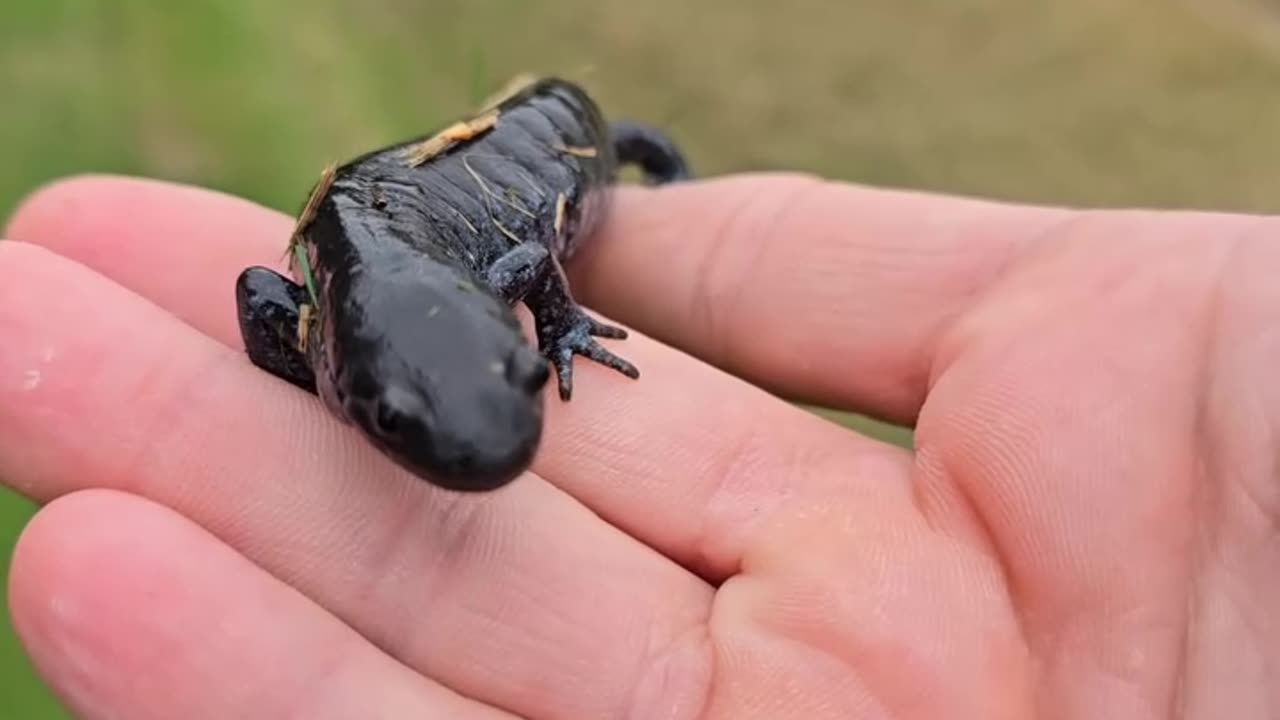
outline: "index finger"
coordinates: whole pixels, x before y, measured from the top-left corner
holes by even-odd
[[[912,422],[925,396],[934,349],[940,335],[1026,244],[1077,213],[1067,210],[910,192],[872,189],[792,174],[760,174],[617,192],[617,206],[602,232],[568,268],[582,299],[608,316],[791,399],[863,412],[894,422]]]

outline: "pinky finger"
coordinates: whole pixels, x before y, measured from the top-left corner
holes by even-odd
[[[150,718],[369,718],[439,717],[486,720],[512,717],[458,695],[394,661],[307,598],[270,575],[185,518],[151,501],[114,491],[92,490],[65,496],[42,510],[24,533],[15,552],[10,581],[12,615],[18,631],[40,672],[77,718]]]

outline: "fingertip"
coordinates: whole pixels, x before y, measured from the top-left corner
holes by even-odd
[[[55,530],[64,502],[74,503],[74,495],[67,495],[59,498],[40,508],[28,521],[18,536],[11,553],[7,592],[11,621],[21,638],[27,642],[31,630],[38,627],[39,614],[45,604],[38,599],[49,597],[48,589],[53,578],[57,574],[55,545],[50,541],[59,539]],[[28,641],[26,644],[29,650],[34,644]]]
[[[103,578],[99,573],[135,555],[120,552],[121,528],[144,529],[155,520],[155,513],[144,512],[150,504],[141,498],[111,489],[88,489],[59,496],[43,506],[31,519],[21,533],[14,547],[10,575],[10,597],[13,620],[19,631],[39,629],[52,614],[67,613],[67,597],[95,597],[92,586]]]
[[[396,662],[300,593],[271,576],[177,511],[138,496],[103,489],[74,492],[46,505],[29,524],[17,545],[10,582],[14,623],[39,673],[76,717],[172,718],[199,717],[418,717],[499,718],[506,715],[457,694]]]
[[[81,174],[58,179],[37,188],[22,200],[10,218],[4,234],[8,239],[36,243],[95,267],[111,268],[132,260],[143,262],[154,245],[146,240],[158,236],[193,247],[218,246],[217,239],[201,235],[202,228],[216,227],[222,233],[233,232],[251,235],[287,233],[290,220],[284,215],[257,203],[215,190],[163,180],[112,174]]]
[[[82,175],[55,181],[35,191],[24,200],[9,223],[8,238],[37,245],[91,269],[162,306],[188,324],[232,346],[238,339],[238,326],[233,312],[225,311],[227,294],[240,270],[251,264],[275,265],[280,262],[293,222],[288,216],[253,202],[216,191],[159,180],[109,175]],[[215,303],[206,289],[219,289]]]
[[[3,234],[9,239],[35,242],[44,237],[64,235],[63,229],[73,227],[82,219],[86,206],[91,210],[99,204],[110,204],[117,196],[158,185],[169,185],[159,181],[109,174],[85,173],[58,178],[38,186],[22,198],[8,220]]]
[[[100,621],[128,608],[113,608],[123,595],[112,589],[136,583],[140,563],[137,543],[128,543],[129,533],[121,532],[122,527],[143,533],[159,517],[145,500],[116,491],[96,489],[67,494],[45,505],[24,528],[14,549],[9,580],[9,602],[12,625],[36,668],[74,706],[80,698],[103,694],[104,688],[96,687],[90,658],[96,656],[98,662],[114,663],[127,648],[112,639],[112,627]]]
[[[39,227],[49,217],[59,214],[65,210],[64,204],[67,198],[76,194],[81,187],[99,180],[101,176],[90,174],[80,174],[54,179],[38,185],[21,197],[16,206],[5,222],[2,233],[6,238],[15,239],[22,235],[29,235],[32,227]]]

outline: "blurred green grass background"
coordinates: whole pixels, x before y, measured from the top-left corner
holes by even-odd
[[[602,1],[408,0],[189,0],[183,3],[136,0],[6,0],[0,15],[0,216],[7,216],[26,192],[53,178],[86,170],[134,173],[211,185],[293,213],[322,164],[419,131],[453,116],[519,71],[556,72],[584,82],[611,113],[646,119],[668,128],[688,150],[700,174],[769,169],[798,169],[856,181],[1059,204],[1167,206],[1272,211],[1280,200],[1280,22],[1263,0],[869,0],[853,3],[805,0]],[[64,715],[30,668],[9,625],[0,623],[0,717],[36,720]],[[12,494],[0,496],[0,571],[32,507]],[[904,444],[910,434],[844,415],[836,419]]]

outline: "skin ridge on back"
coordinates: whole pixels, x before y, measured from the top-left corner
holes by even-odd
[[[439,261],[460,261],[478,273],[514,244],[506,233],[476,232],[498,219],[515,236],[548,245],[560,259],[567,259],[581,238],[595,231],[610,196],[605,185],[613,181],[617,162],[605,121],[579,90],[543,80],[498,105],[499,114],[495,128],[454,149],[444,151],[419,168],[406,165],[408,150],[430,139],[428,134],[358,158],[338,170],[331,192],[349,194],[354,203],[345,212],[370,212],[370,222],[385,222],[385,232]],[[559,237],[550,231],[557,194],[567,194],[566,243],[556,247]],[[381,192],[387,201],[400,203],[400,212],[377,211],[373,206],[374,194]],[[402,213],[415,213],[414,222],[427,224],[433,232],[426,236],[417,226],[407,232],[396,224],[408,220]],[[503,202],[507,190],[516,194],[522,207],[532,212],[532,218]],[[594,148],[595,157],[581,157],[565,149]],[[452,250],[453,257],[439,257],[444,249]]]
[[[490,490],[506,484],[527,467],[541,439],[541,389],[554,369],[563,401],[572,395],[572,358],[579,354],[635,379],[639,370],[601,346],[595,338],[625,339],[625,331],[592,319],[573,299],[560,265],[600,228],[620,164],[638,164],[653,185],[688,178],[687,164],[670,140],[653,128],[631,121],[609,123],[583,89],[555,77],[521,84],[474,115],[438,131],[367,153],[325,172],[303,210],[290,246],[292,279],[261,267],[247,268],[237,281],[237,308],[248,357],[258,367],[320,397],[336,417],[357,427],[373,445],[411,472],[432,483],[456,490]],[[535,317],[538,351],[527,347],[513,305],[524,301]]]

